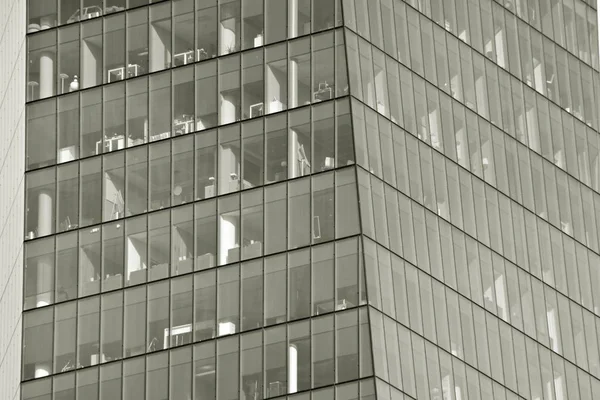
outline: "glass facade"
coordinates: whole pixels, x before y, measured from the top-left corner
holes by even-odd
[[[590,0],[27,0],[25,164],[24,252],[21,380],[23,400],[216,400],[286,398],[292,400],[417,399],[440,400],[559,400],[600,398],[600,129],[600,83],[596,3]]]

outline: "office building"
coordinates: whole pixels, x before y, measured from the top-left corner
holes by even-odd
[[[14,121],[26,102],[22,136],[16,129],[15,156],[24,172],[10,177],[23,185],[25,200],[3,215],[18,222],[13,237],[18,272],[13,269],[20,296],[11,302],[13,338],[23,353],[11,352],[20,367],[21,400],[113,399],[140,400],[268,399],[557,399],[600,399],[600,255],[599,77],[596,3],[577,0],[27,0],[26,33],[7,38],[26,45],[17,80],[26,99],[6,102],[4,115]],[[19,196],[20,188],[2,196]]]

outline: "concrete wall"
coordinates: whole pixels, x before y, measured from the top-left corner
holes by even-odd
[[[0,399],[12,400],[20,398],[21,328],[23,257],[24,174],[25,110],[26,42],[25,38],[26,24],[26,0],[0,0]]]

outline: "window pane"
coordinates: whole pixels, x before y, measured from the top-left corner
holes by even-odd
[[[54,241],[51,237],[38,241],[27,243],[25,270],[25,282],[24,305],[25,309],[45,306],[54,302],[54,271],[55,267],[54,260]]]
[[[219,400],[233,400],[239,398],[239,350],[238,335],[230,338],[222,339],[217,342],[217,383],[218,381],[217,391]]]
[[[285,322],[286,318],[286,269],[287,265],[285,255],[278,255],[270,257],[265,260],[264,280],[265,288],[265,325],[270,325]]]
[[[58,155],[57,162],[59,163],[71,161],[79,158],[79,122],[80,116],[79,95],[73,94],[71,95],[59,98],[58,107]]]
[[[126,275],[127,285],[133,285],[146,282],[146,277],[148,264],[147,259],[148,244],[147,235],[147,225],[146,216],[126,220],[126,239],[125,246],[126,268]]]
[[[172,233],[172,275],[177,275],[187,273],[193,271],[194,249],[194,234],[193,211],[193,205],[177,208],[172,210],[172,225],[171,229]]]
[[[29,313],[24,315],[23,330],[23,379],[40,378],[46,376],[52,373],[52,345],[53,337],[52,326],[53,310],[51,307]]]
[[[58,168],[58,194],[57,192],[58,210],[57,222],[58,224],[57,231],[60,232],[77,228],[79,219],[78,205],[79,187],[78,177],[79,173],[78,163],[74,163]]]
[[[275,0],[265,0],[265,26],[266,42],[267,44],[276,42],[285,39],[287,35],[287,2]]]
[[[111,294],[103,295],[102,299],[101,332],[101,362],[105,362],[122,358],[123,346],[123,292],[117,292]]]
[[[54,99],[36,103],[28,107],[27,118],[27,147],[26,151],[27,157],[27,168],[29,169],[42,167],[56,163],[56,101]]]
[[[334,383],[334,339],[333,316],[326,316],[328,317],[319,318],[312,320],[312,354],[313,376],[313,387],[317,387],[332,384]]]
[[[169,212],[167,210],[160,213],[151,215],[149,221],[149,251],[150,267],[148,280],[154,280],[163,278],[169,275],[170,251],[170,239],[169,241],[170,231]]]
[[[254,398],[259,399],[263,398],[262,393],[263,346],[262,331],[258,331],[245,335],[241,337],[241,373],[242,383],[241,390],[246,398]]]
[[[96,144],[96,153],[109,152],[125,148],[125,93],[125,86],[122,82],[118,84],[105,87],[103,95],[104,101],[104,146],[101,142]]]
[[[150,29],[149,42],[150,64],[149,68],[150,72],[158,71],[166,68],[170,66],[171,42],[171,4],[165,3],[150,8]]]
[[[171,315],[170,332],[166,330],[165,335],[166,341],[170,336],[170,346],[173,347],[182,345],[192,343],[193,332],[192,328],[193,310],[193,298],[192,285],[193,281],[188,277],[171,280]]]
[[[114,364],[105,365],[100,368],[100,400],[122,400],[122,367],[120,363],[112,363]]]
[[[75,362],[76,344],[76,303],[72,302],[64,305],[57,306],[55,309],[54,334],[55,332],[54,355],[54,370],[63,372],[75,369],[77,366]]]
[[[205,271],[194,276],[194,341],[213,338],[215,334],[216,308],[216,277],[215,270]]]
[[[78,279],[77,275],[78,261],[78,255],[77,232],[70,233],[58,236],[56,242],[56,286],[55,301],[63,301],[75,298],[77,295]]]
[[[79,295],[84,296],[100,292],[101,268],[101,246],[100,237],[101,239],[100,227],[88,228],[79,231]]]
[[[172,82],[173,88],[173,129],[174,135],[180,135],[190,133],[195,131],[195,121],[194,114],[195,110],[194,103],[194,71],[193,67],[186,67],[186,68],[174,70]]]
[[[247,262],[242,264],[241,270],[242,276],[242,297],[241,302],[242,312],[241,310],[242,317],[241,321],[242,325],[241,330],[247,330],[256,328],[262,326],[263,316],[263,261],[260,259]]]
[[[78,364],[84,367],[98,364],[103,361],[99,352],[100,332],[100,298],[97,296],[89,299],[79,301],[77,319],[78,324],[77,331],[77,341],[78,351],[77,360]]]
[[[146,337],[147,349],[148,352],[164,349],[169,347],[168,339],[165,343],[165,337],[168,338],[169,326],[169,284],[165,281],[148,286],[148,295],[147,310],[148,314],[147,327],[147,339]]]
[[[215,265],[217,250],[217,235],[216,202],[212,201],[197,203],[195,207],[195,250],[197,256],[195,270],[210,268]]]
[[[307,249],[289,253],[288,258],[288,264],[289,268],[288,275],[288,284],[289,320],[303,318],[310,315],[310,305],[311,299],[310,295],[311,279],[310,254]]]
[[[194,345],[194,389],[195,399],[216,399],[216,366],[215,341]]]
[[[107,291],[121,288],[123,286],[124,262],[124,231],[121,221],[116,223],[108,224],[103,226],[103,244],[102,249],[103,258],[102,275],[103,279],[102,286],[102,291]]]
[[[218,329],[218,336],[233,334],[239,331],[239,266],[235,265],[224,268],[218,270]]]

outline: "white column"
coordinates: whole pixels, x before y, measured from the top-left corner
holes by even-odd
[[[227,264],[228,251],[236,246],[236,218],[233,216],[220,216],[219,237],[219,265]]]
[[[52,263],[52,254],[46,254],[38,259],[37,269],[36,286],[38,295],[36,303],[37,308],[50,304],[51,298],[51,292],[53,278]],[[42,190],[38,195],[38,236],[44,236],[52,233],[53,215],[53,202],[50,190]]]
[[[220,32],[220,54],[227,54],[231,52],[235,51],[236,43],[236,34],[235,29],[236,23],[235,18],[231,18],[226,20],[221,21],[219,26]]]
[[[290,59],[289,66],[289,108],[298,107],[298,65],[296,59]],[[298,0],[289,0],[289,12],[288,33],[290,38],[298,36]],[[268,97],[267,100],[271,100]]]
[[[535,151],[540,152],[540,143],[538,127],[537,118],[537,108],[532,107],[527,110],[526,114],[527,122],[527,129],[529,140],[529,145],[531,149]]]
[[[34,377],[37,378],[35,379],[45,377],[49,375],[49,366],[48,366],[45,364],[37,364],[35,368],[35,373]]]
[[[225,95],[221,94],[221,98],[220,113],[219,115],[220,119],[220,124],[226,124],[230,123],[235,122],[236,118],[236,107],[231,95]]]
[[[126,260],[127,258],[126,271],[126,279],[129,280],[132,272],[146,268],[142,264],[142,258],[135,245],[131,238],[127,238],[127,250],[126,248],[127,253]]]
[[[81,82],[80,87],[83,88],[94,86],[102,82],[97,82],[98,70],[101,65],[101,53],[99,54],[98,50],[91,43],[86,40],[83,40],[82,45],[82,67]]]
[[[271,66],[267,66],[265,80],[266,78],[266,87],[265,98],[268,108],[266,113],[271,113],[278,112],[283,110],[283,101],[288,100],[283,97],[282,83],[284,85],[286,84],[285,77],[282,77],[280,72],[276,72]]]
[[[41,54],[40,59],[40,98],[44,98],[49,97],[54,95],[53,86],[54,88],[54,61],[53,59],[54,55],[51,51],[46,51]]]
[[[170,30],[163,29],[156,24],[151,24],[150,30],[149,41],[150,49],[149,60],[150,72],[152,72],[166,68],[171,59],[171,34]]]
[[[298,140],[298,136],[296,131],[290,128],[289,130],[288,143],[288,174],[290,178],[294,178],[299,176],[298,150],[299,145]]]
[[[291,38],[298,36],[298,0],[289,0],[289,11],[288,32],[288,36]]]
[[[41,307],[49,305],[52,301],[53,282],[54,282],[52,263],[53,254],[46,254],[38,258],[37,263],[36,290],[37,292],[36,303],[36,307]]]
[[[495,39],[496,53],[498,65],[506,69],[507,62],[506,61],[506,55],[504,51],[504,45],[505,41],[504,30],[499,30],[495,35]]]
[[[288,364],[289,362],[288,369],[288,393],[293,393],[297,392],[298,372],[298,351],[295,345],[291,344],[289,347]]]
[[[289,66],[288,85],[289,91],[288,95],[289,99],[289,108],[293,108],[298,106],[298,64],[295,58],[290,58],[289,62]]]
[[[144,120],[143,131],[144,129],[144,135],[143,137],[144,143],[148,143],[149,141],[149,122],[147,117],[145,117]]]
[[[43,236],[48,235],[52,233],[53,209],[53,202],[51,194],[49,190],[41,190],[38,196],[38,236]]]
[[[464,165],[468,165],[467,141],[466,133],[464,128],[461,128],[456,134],[455,142],[456,142],[457,153],[457,157],[459,161],[459,164]]]

